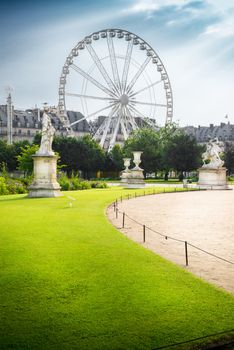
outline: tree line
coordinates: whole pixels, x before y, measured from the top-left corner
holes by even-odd
[[[96,176],[97,171],[101,171],[105,174],[111,174],[116,177],[120,171],[124,169],[123,158],[128,157],[132,158],[132,151],[143,151],[141,167],[144,169],[144,174],[163,172],[166,180],[169,171],[174,170],[182,177],[184,172],[188,172],[198,169],[202,163],[201,156],[206,147],[199,145],[194,137],[186,134],[173,124],[156,130],[146,127],[134,131],[121,148],[117,143],[109,153],[105,152],[99,145],[89,134],[79,138],[56,136],[53,142],[53,149],[59,156],[59,167],[69,175],[75,172],[82,172],[83,177],[88,179]],[[28,175],[33,171],[32,155],[36,152],[39,147],[41,135],[37,134],[32,144],[27,141],[16,142],[11,145],[7,145],[5,141],[0,140],[0,164],[5,164],[8,170],[12,172],[18,169]],[[225,164],[228,169],[229,174],[234,173],[234,145],[227,143],[225,149],[224,156]]]

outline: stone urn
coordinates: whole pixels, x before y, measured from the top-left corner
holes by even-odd
[[[138,170],[142,170],[139,166],[139,165],[141,161],[141,154],[144,152],[140,151],[134,151],[133,153],[133,157],[134,157],[133,161],[135,165],[136,166],[132,169]]]
[[[124,182],[124,184],[128,182],[128,179],[131,174],[131,171],[129,169],[131,158],[123,158],[125,168],[122,172],[120,178],[121,176],[121,184],[120,184],[121,186]]]
[[[134,159],[133,160],[135,166],[132,170],[131,168],[131,173],[129,178],[128,181],[128,187],[131,188],[141,188],[145,187],[144,177],[143,172],[143,170],[139,165],[141,161],[141,156],[143,152],[141,151],[134,151],[133,154]]]

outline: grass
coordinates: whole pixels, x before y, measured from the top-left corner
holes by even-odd
[[[174,179],[176,178],[170,179],[170,177],[167,181],[162,178],[159,178],[155,179],[148,179],[144,180],[147,182],[145,183],[151,183],[166,184],[182,184],[183,182],[184,181],[179,181],[179,179]]]
[[[228,179],[228,183],[234,185],[234,176],[229,176]]]
[[[155,179],[151,178],[149,179],[145,179],[146,184],[147,183],[151,183],[166,184],[182,184],[183,182],[178,179],[174,178],[172,179],[168,179],[166,182],[163,178],[159,178]],[[115,179],[111,180],[104,180],[108,183],[109,182],[113,183],[120,182],[120,179],[117,180]]]
[[[22,195],[0,197],[0,220],[1,267],[0,288],[2,295],[0,299],[1,309],[0,325],[1,339],[1,349],[153,349],[162,346],[228,330],[234,327],[234,298],[229,294],[212,286],[173,264],[163,259],[126,238],[111,225],[104,214],[106,206],[117,198],[133,191],[116,188],[67,192],[64,197],[52,199],[29,199]],[[73,208],[69,207],[67,195],[74,197]],[[217,342],[218,335],[211,340]],[[187,343],[183,349],[190,349]],[[194,343],[200,344],[203,340]]]

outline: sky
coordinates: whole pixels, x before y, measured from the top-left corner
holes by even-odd
[[[182,126],[189,125],[201,125],[218,124],[226,122],[234,123],[234,0],[91,0],[21,1],[7,0],[0,3],[0,104],[5,104],[6,98],[6,87],[10,86],[13,90],[12,95],[15,109],[31,108],[36,105],[42,108],[44,101],[51,105],[58,105],[58,85],[62,67],[72,48],[87,35],[105,28],[118,28],[125,29],[138,35],[150,44],[163,61],[170,79],[173,93],[174,109],[173,120]]]

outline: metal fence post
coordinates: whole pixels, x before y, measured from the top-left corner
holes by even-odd
[[[188,266],[188,254],[187,241],[185,241],[185,256],[186,262],[186,266]]]
[[[125,212],[123,212],[122,224],[122,228],[124,228],[125,224]]]
[[[143,225],[143,243],[145,243],[145,234],[146,230],[145,225]]]

